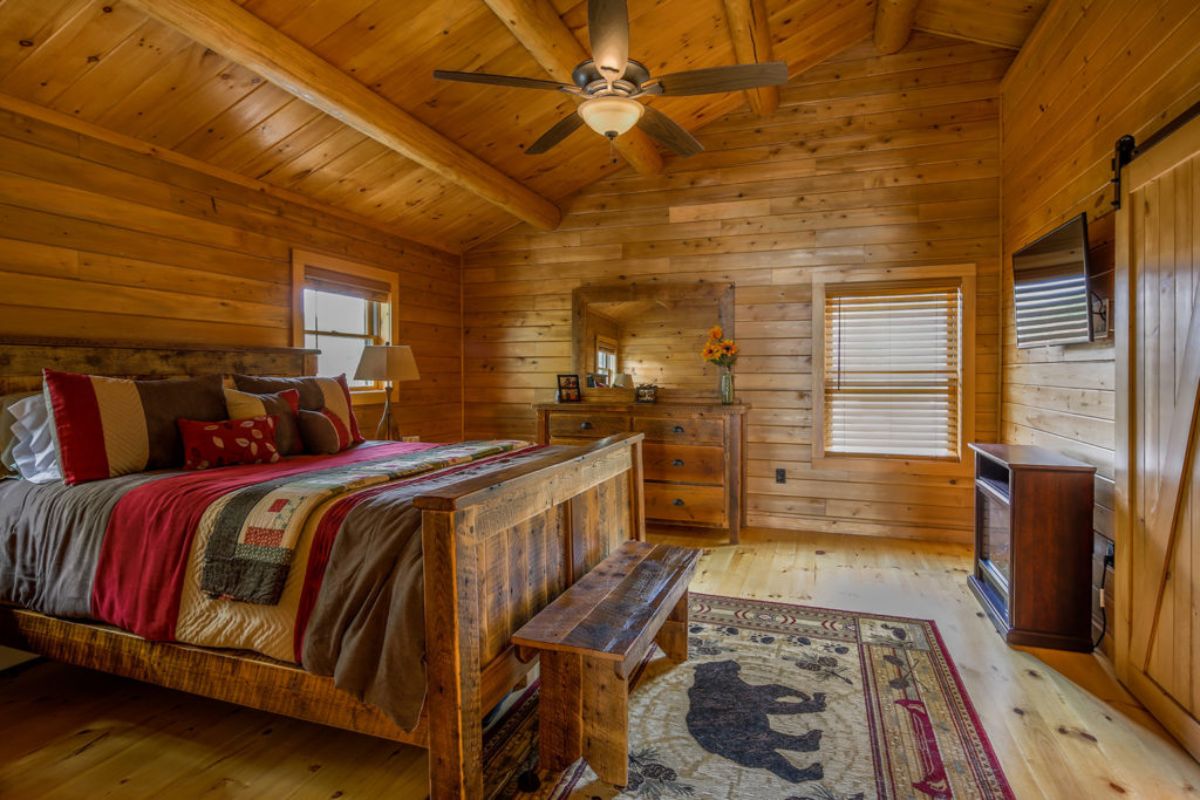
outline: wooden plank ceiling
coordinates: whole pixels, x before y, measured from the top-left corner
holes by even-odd
[[[458,252],[515,224],[514,216],[390,149],[149,16],[124,0],[0,0],[0,93],[8,95],[357,214],[394,232]],[[546,156],[526,157],[522,150],[573,108],[574,100],[554,93],[438,82],[430,76],[435,67],[546,78],[546,73],[483,0],[235,0],[247,10],[441,134],[540,195],[557,202],[624,166],[606,142],[586,130],[578,131]],[[632,54],[657,74],[736,62],[723,0],[630,0]],[[767,0],[773,57],[788,62],[793,77],[872,34],[876,0]],[[914,25],[917,29],[1016,48],[1023,42],[1047,0],[921,0]],[[745,104],[743,93],[653,100],[656,105],[691,131]],[[586,4],[578,0],[549,0],[575,36],[586,44]]]

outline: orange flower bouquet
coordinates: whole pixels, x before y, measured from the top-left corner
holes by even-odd
[[[731,405],[734,401],[734,390],[732,368],[738,357],[738,346],[732,338],[725,338],[723,328],[718,325],[712,327],[708,333],[708,340],[704,346],[701,353],[703,360],[721,367],[720,384],[720,394],[722,403]]]

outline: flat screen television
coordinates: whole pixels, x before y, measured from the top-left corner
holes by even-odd
[[[1089,274],[1086,214],[1081,214],[1017,252],[1013,255],[1014,298],[1017,344],[1019,348],[1086,343],[1094,340]]]

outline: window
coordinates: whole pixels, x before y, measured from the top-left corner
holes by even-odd
[[[351,388],[360,390],[380,388],[373,382],[353,380],[364,345],[381,344],[393,341],[392,302],[395,292],[396,277],[385,271],[329,257],[297,251],[294,255],[294,279],[299,285],[298,333],[304,347],[321,351],[317,358],[317,375],[334,376],[345,373]]]
[[[597,356],[596,373],[611,378],[617,374],[617,359],[618,343],[613,339],[597,335],[596,340],[596,350]]]
[[[970,374],[971,349],[962,347],[974,335],[971,321],[973,278],[946,277],[897,281],[850,281],[839,283],[814,282],[814,303],[822,312],[813,333],[820,338],[816,366],[814,458],[846,457],[846,461],[861,457],[960,462],[973,407],[964,378]]]

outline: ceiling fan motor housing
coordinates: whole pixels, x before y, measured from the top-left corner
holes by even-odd
[[[639,62],[630,59],[622,76],[613,81],[611,92],[607,80],[596,66],[593,60],[584,61],[573,70],[572,78],[576,85],[588,96],[594,96],[598,94],[617,94],[629,97],[639,92],[643,83],[649,80],[650,74],[646,67]]]

